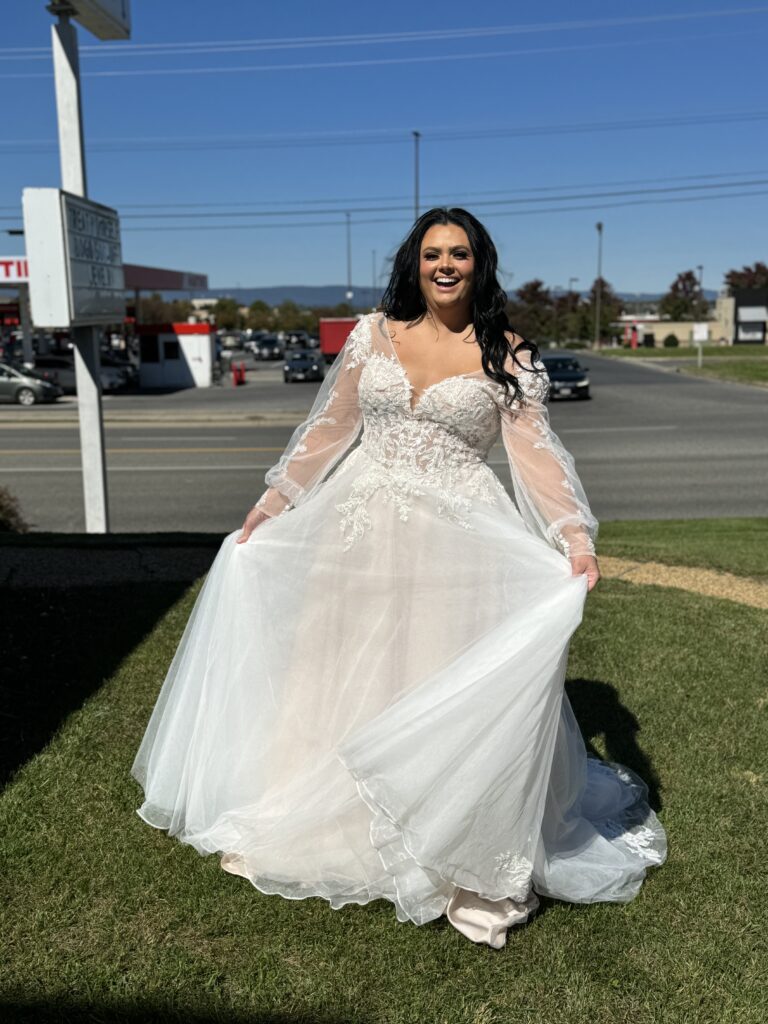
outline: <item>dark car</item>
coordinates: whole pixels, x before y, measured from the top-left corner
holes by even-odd
[[[63,394],[62,388],[55,384],[43,378],[35,372],[16,368],[5,364],[0,364],[0,401],[14,402],[23,406],[31,406],[38,402],[55,401]]]
[[[261,360],[276,360],[283,357],[283,346],[277,336],[268,334],[252,341],[247,344],[255,358]]]
[[[38,375],[60,386],[65,392],[75,393],[76,385],[74,359],[70,356],[52,354],[35,357],[35,370]]]
[[[100,356],[100,362],[102,367],[108,367],[117,371],[123,380],[126,386],[134,386],[138,384],[138,369],[129,359],[111,352],[102,352]]]
[[[286,354],[283,370],[284,374],[284,381],[287,383],[299,381],[321,381],[323,377],[323,362],[316,351],[298,350],[290,350]]]
[[[577,359],[569,356],[542,354],[542,359],[550,379],[550,398],[571,398],[590,399],[590,383],[587,373],[588,368],[581,365]]]

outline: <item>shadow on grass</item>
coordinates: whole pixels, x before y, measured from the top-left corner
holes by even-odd
[[[148,535],[141,537],[28,536],[1,544],[15,568],[10,583],[0,590],[0,663],[2,667],[0,729],[0,786],[8,782],[18,768],[48,743],[66,717],[75,710],[112,675],[121,661],[150,633],[164,613],[176,602],[213,559],[219,539],[180,540],[178,535]],[[152,549],[151,570],[135,572],[136,579],[111,584],[103,566],[108,559],[139,564],[141,552]],[[19,576],[32,567],[41,585],[29,585],[29,571],[24,585],[14,585],[14,572]],[[82,565],[92,565],[97,584],[89,585]]]
[[[235,1011],[224,1005],[208,1011],[178,1006],[166,1007],[143,1003],[110,1004],[55,1001],[0,1000],[0,1018],[7,1024],[41,1024],[45,1022],[58,1022],[62,1024],[151,1024],[155,1022],[187,1024],[374,1024],[368,1015],[317,1014],[310,1011],[293,1011],[289,1014],[253,1011],[247,1013]]]
[[[592,742],[597,737],[603,738],[607,760],[618,762],[636,772],[647,783],[649,794],[649,805],[657,812],[661,809],[660,782],[651,761],[638,742],[640,724],[634,714],[621,702],[617,690],[611,685],[601,681],[586,679],[574,679],[566,682],[566,692],[580,727],[588,751],[591,755],[604,759]]]

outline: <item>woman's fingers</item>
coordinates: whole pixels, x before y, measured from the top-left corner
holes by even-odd
[[[601,577],[596,558],[590,555],[573,557],[571,561],[573,575],[586,575],[588,583],[588,592],[592,590]]]
[[[241,544],[248,541],[254,529],[263,522],[270,517],[258,509],[253,508],[247,515],[243,525],[241,535],[237,538],[236,543]]]

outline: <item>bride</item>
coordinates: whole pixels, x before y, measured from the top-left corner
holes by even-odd
[[[422,925],[443,915],[470,940],[501,948],[510,926],[527,921],[542,895],[572,902],[629,901],[638,893],[647,868],[665,860],[665,831],[648,805],[645,783],[623,766],[589,757],[563,688],[570,639],[581,620],[585,599],[600,577],[593,544],[598,529],[571,459],[550,427],[546,404],[550,386],[535,346],[512,333],[497,276],[497,252],[483,224],[463,209],[435,209],[421,216],[399,249],[380,311],[361,318],[324,380],[312,410],[266,478],[268,487],[239,529],[226,537],[201,590],[155,706],[132,770],[146,795],[138,814],[202,853],[218,853],[224,870],[246,877],[259,890],[293,899],[321,896],[334,908],[383,898],[393,903],[399,920]],[[499,435],[509,460],[514,503],[487,463]]]

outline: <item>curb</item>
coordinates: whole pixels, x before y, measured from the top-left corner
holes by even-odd
[[[227,413],[223,414],[211,413],[145,412],[106,414],[102,418],[106,426],[125,424],[159,424],[183,426],[201,424],[235,425],[240,424],[253,426],[282,425],[295,426],[304,420],[309,412],[309,408],[293,412],[283,411],[272,413]],[[0,413],[0,429],[5,428],[39,427],[44,426],[63,426],[76,427],[80,424],[77,414],[49,416],[23,412],[15,416]]]

